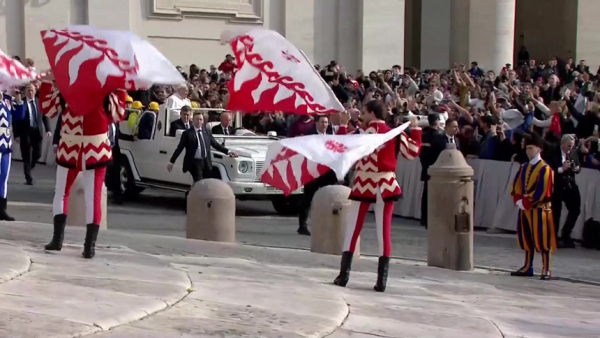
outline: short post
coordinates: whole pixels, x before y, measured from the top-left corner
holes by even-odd
[[[469,271],[473,269],[473,183],[472,178],[474,171],[467,163],[462,153],[457,150],[455,144],[448,144],[447,149],[442,152],[435,163],[428,169],[428,173],[431,177],[428,183],[428,265],[443,268],[461,271]]]
[[[222,242],[235,242],[235,215],[236,209],[235,196],[228,184],[216,179],[204,179],[194,184],[187,197],[186,238]]]
[[[82,172],[80,172],[74,182],[71,191],[68,202],[68,214],[66,224],[70,226],[77,226],[84,227],[89,223],[86,219],[86,204]],[[99,225],[102,230],[107,229],[107,188],[103,183],[101,200],[102,206],[102,218]]]
[[[311,252],[338,255],[342,254],[346,228],[351,201],[347,198],[350,194],[350,188],[340,185],[332,185],[321,188],[317,191],[312,201],[311,214],[312,225],[311,244]],[[360,237],[356,246],[354,257],[360,256]]]

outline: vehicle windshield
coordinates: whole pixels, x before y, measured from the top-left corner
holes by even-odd
[[[274,132],[270,132],[266,134],[257,133],[256,131],[247,129],[242,127],[242,114],[238,112],[229,111],[225,109],[211,108],[192,108],[192,116],[201,113],[204,115],[204,122],[207,129],[211,130],[215,137],[237,138],[240,137],[255,137],[282,138]],[[165,119],[167,127],[165,131],[166,135],[169,135],[171,124],[172,123],[180,118],[180,113],[181,109],[168,109]],[[229,130],[226,136],[221,123],[221,115],[225,113],[229,113],[230,119],[228,123],[232,133]]]

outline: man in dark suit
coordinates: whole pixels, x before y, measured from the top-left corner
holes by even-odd
[[[209,178],[212,169],[211,150],[211,146],[220,152],[227,154],[231,157],[237,157],[236,153],[230,151],[216,141],[209,130],[207,130],[204,124],[204,116],[200,113],[196,113],[193,118],[193,127],[183,132],[180,141],[167,166],[167,171],[172,171],[173,165],[183,150],[185,150],[183,165],[183,173],[190,172],[194,182],[195,183],[205,178]]]
[[[185,106],[181,108],[180,114],[180,118],[174,121],[172,121],[170,125],[169,136],[175,137],[177,130],[187,130],[191,128],[191,121],[192,110],[190,106]]]
[[[231,113],[227,112],[223,112],[220,116],[220,124],[214,126],[211,131],[213,135],[235,135],[235,133],[234,129],[231,125],[232,119]]]
[[[434,163],[442,150],[439,149],[440,143],[439,144],[441,132],[440,117],[436,112],[435,114],[428,114],[428,120],[429,126],[423,128],[421,150],[419,156],[422,169],[421,174],[421,181],[423,181],[423,189],[421,203],[421,216],[420,223],[427,228],[427,215],[428,185],[429,176],[427,172],[428,168]]]
[[[119,126],[117,123],[110,123],[108,132],[109,136],[109,140],[111,144],[112,156],[112,160],[111,164],[107,168],[109,175],[106,175],[110,182],[105,182],[111,187],[113,202],[114,204],[121,205],[123,204],[123,193],[121,185],[120,174],[120,165],[121,155],[119,141],[119,133],[120,135]]]
[[[25,115],[23,120],[17,122],[14,127],[15,135],[15,140],[19,142],[23,163],[25,177],[27,185],[33,185],[33,179],[31,175],[31,171],[35,166],[41,155],[42,142],[44,134],[51,138],[52,135],[49,120],[40,110],[39,101],[36,97],[36,89],[33,84],[29,84],[24,87],[25,97]]]
[[[299,215],[299,223],[298,234],[310,236],[311,234],[307,227],[307,221],[314,194],[321,188],[330,185],[334,185],[338,183],[337,177],[334,171],[331,170],[312,181],[305,184]],[[316,117],[314,126],[308,131],[307,135],[319,135],[334,134],[333,129],[329,124],[328,116],[323,115]]]
[[[581,199],[580,192],[574,176],[581,171],[577,152],[574,147],[575,143],[575,139],[573,135],[567,134],[562,137],[560,146],[552,149],[547,152],[544,160],[548,163],[555,173],[554,182],[554,189],[551,200],[555,231],[558,239],[558,233],[560,226],[560,220],[563,201],[568,211],[565,223],[562,229],[562,233],[561,239],[558,244],[558,248],[574,248],[575,244],[571,238],[571,234],[580,213],[581,205]]]

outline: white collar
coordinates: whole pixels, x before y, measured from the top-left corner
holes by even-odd
[[[531,159],[529,163],[532,165],[534,165],[538,163],[540,160],[541,162],[541,155],[540,154],[536,155],[533,159]]]
[[[454,136],[451,136],[446,133],[445,134],[448,139],[454,139]]]

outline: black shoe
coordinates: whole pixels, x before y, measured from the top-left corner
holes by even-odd
[[[388,273],[389,264],[390,258],[388,257],[383,256],[379,257],[377,277],[377,281],[375,287],[374,285],[374,290],[378,292],[384,292],[386,288]]]
[[[344,287],[346,286],[349,280],[349,276],[351,269],[352,262],[353,256],[353,252],[346,251],[342,253],[340,273],[336,278],[333,283],[336,285]]]
[[[307,227],[305,226],[300,226],[297,231],[298,234],[302,235],[311,236],[311,234]]]
[[[25,185],[32,186],[33,184],[33,180],[27,180],[25,183]]]
[[[0,198],[0,221],[15,221],[15,219],[7,214],[7,210],[6,212],[7,206],[7,199],[5,198]]]
[[[531,277],[534,275],[533,272],[533,268],[531,268],[525,271],[518,270],[513,272],[511,272],[511,276],[522,277]]]
[[[565,238],[567,239],[563,239],[558,242],[558,248],[576,248],[576,246],[574,242],[571,238]]]
[[[119,205],[123,205],[123,198],[120,196],[116,197],[113,197],[112,204]]]
[[[540,280],[551,280],[552,278],[550,274],[549,273],[547,274],[543,274],[540,276]]]
[[[84,250],[82,254],[84,258],[89,259],[93,258],[95,255],[95,246],[99,230],[99,225],[93,224],[87,224],[87,229],[85,241],[84,246]]]
[[[67,216],[64,214],[54,215],[54,229],[53,236],[51,242],[44,247],[46,251],[61,251],[64,237],[64,233],[66,221]]]

